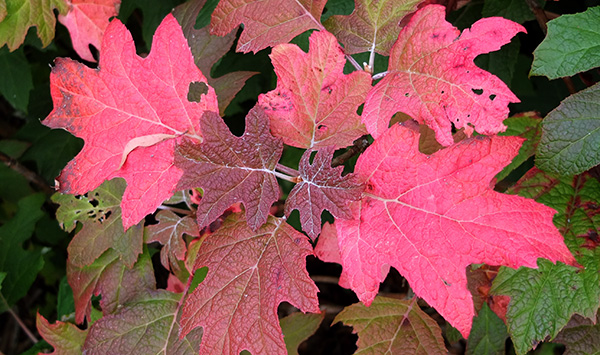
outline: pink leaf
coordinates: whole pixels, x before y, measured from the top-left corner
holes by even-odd
[[[282,138],[286,144],[302,148],[316,148],[330,146],[338,148],[349,146],[357,138],[366,133],[365,129],[356,111],[364,101],[367,92],[371,87],[371,80],[369,74],[359,71],[344,76],[343,69],[346,60],[344,54],[335,37],[329,32],[315,32],[311,35],[309,52],[305,53],[298,46],[291,44],[282,44],[273,49],[271,57],[278,80],[277,89],[259,96],[259,103],[265,110],[271,121],[271,129],[274,135]]]
[[[69,31],[74,48],[78,55],[83,59],[92,62],[96,62],[88,46],[92,45],[100,50],[103,34],[109,24],[110,17],[117,16],[121,0],[69,0],[69,9],[66,15],[59,15],[58,19]]]
[[[428,156],[418,152],[418,133],[396,124],[384,134],[360,156],[355,170],[366,182],[367,187],[362,201],[353,204],[354,220],[336,220],[342,264],[350,285],[363,303],[370,304],[377,293],[380,282],[384,280],[388,266],[393,266],[407,279],[416,295],[423,298],[467,338],[474,314],[472,297],[467,288],[465,268],[474,262],[508,266],[514,268],[522,266],[537,268],[536,259],[543,258],[575,265],[575,260],[565,245],[562,237],[552,222],[554,210],[532,200],[493,191],[489,182],[517,154],[523,139],[516,137],[486,137],[478,136]]]
[[[85,141],[84,148],[57,177],[61,193],[82,194],[95,188],[104,181],[117,177],[124,177],[128,185],[121,204],[123,215],[123,226],[127,228],[137,223],[171,195],[182,173],[173,163],[175,141],[186,135],[189,139],[202,140],[198,118],[206,111],[218,111],[216,96],[211,86],[198,103],[186,100],[190,82],[206,83],[206,79],[195,65],[187,43],[175,18],[169,14],[157,29],[150,54],[145,59],[137,56],[131,35],[119,20],[112,21],[107,29],[102,43],[99,70],[95,70],[68,59],[57,59],[51,75],[51,92],[54,103],[54,109],[43,123],[52,128],[63,128]],[[164,139],[151,146],[139,145],[132,147],[130,142],[138,142],[140,137],[155,137],[162,134],[171,135],[176,138]],[[124,154],[127,160],[121,164]]]
[[[312,248],[305,236],[295,230],[283,220],[270,216],[267,222],[256,233],[250,229],[240,212],[227,217],[222,227],[204,241],[199,251],[194,268],[208,267],[208,273],[204,281],[186,298],[181,319],[181,337],[197,327],[203,327],[203,336],[200,348],[200,354],[239,354],[243,349],[255,354],[287,354],[277,314],[277,307],[282,302],[288,302],[305,312],[319,312],[316,286],[306,271],[306,255],[312,255]]]
[[[409,23],[401,32],[391,51],[388,74],[368,93],[362,118],[368,130],[376,139],[386,130],[393,114],[399,111],[409,115],[420,123],[425,123],[436,132],[436,138],[442,145],[447,146],[453,143],[451,131],[453,124],[457,129],[464,128],[468,136],[473,132],[473,126],[481,134],[495,134],[506,129],[502,122],[508,116],[509,110],[507,106],[509,102],[520,102],[517,98],[499,78],[479,68],[472,61],[478,55],[497,50],[517,33],[526,31],[521,25],[502,18],[485,18],[478,21],[462,33],[444,19],[445,11],[443,6],[429,5],[416,12]]]

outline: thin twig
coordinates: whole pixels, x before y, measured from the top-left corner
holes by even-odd
[[[158,208],[158,209],[163,210],[169,210],[175,213],[177,213],[185,215],[191,215],[194,213],[190,210],[182,209],[183,208],[178,208],[170,206],[160,205]]]
[[[0,294],[0,298],[6,307],[8,311],[13,317],[16,321],[20,327],[34,344],[38,342],[39,341],[36,337],[27,327],[22,321],[18,315],[11,309],[13,308],[8,307],[8,304],[6,300],[2,294]]]
[[[334,284],[338,284],[339,282],[339,277],[330,276],[322,275],[312,275],[311,277],[314,282],[327,283]]]
[[[331,166],[334,167],[339,166],[343,164],[348,160],[355,155],[358,155],[365,151],[368,146],[369,146],[369,142],[366,135],[355,140],[353,144],[347,151],[333,159]]]
[[[544,35],[547,33],[547,23],[549,19],[548,19],[544,10],[539,4],[537,0],[526,0],[527,3],[529,7],[534,14],[538,23],[543,31]]]
[[[46,193],[51,194],[55,191],[47,184],[45,180],[35,173],[24,166],[14,159],[2,152],[0,152],[0,160],[8,167],[25,177],[29,181],[36,185],[39,189]]]

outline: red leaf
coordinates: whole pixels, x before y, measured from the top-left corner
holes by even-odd
[[[270,134],[268,120],[263,110],[256,106],[246,117],[246,131],[242,137],[235,137],[217,113],[211,112],[205,113],[201,120],[201,126],[205,136],[205,141],[199,145],[185,139],[176,149],[175,165],[184,172],[177,189],[203,188],[204,195],[197,208],[197,220],[200,228],[205,227],[216,219],[233,204],[240,201],[244,204],[249,226],[256,231],[267,219],[271,205],[278,199],[279,189],[274,170],[282,153],[283,145],[281,141]]]
[[[185,335],[196,327],[203,327],[203,336],[199,353],[204,354],[238,354],[245,349],[254,354],[286,354],[286,349],[277,314],[277,308],[280,303],[286,301],[305,312],[319,312],[317,295],[318,289],[306,271],[306,255],[312,255],[312,248],[305,236],[296,231],[283,220],[270,216],[266,224],[255,232],[250,229],[241,213],[228,216],[222,227],[204,241],[198,255],[194,268],[209,267],[207,277],[188,297],[184,305],[181,321],[181,335]]]
[[[117,16],[121,0],[67,0],[70,2],[68,11],[66,15],[59,15],[58,19],[69,31],[74,48],[78,55],[83,59],[92,62],[96,62],[89,48],[90,43],[99,50],[104,32],[108,26],[111,17]]]
[[[298,35],[310,29],[316,29],[323,28],[321,24],[320,19],[326,0],[267,0],[263,1],[233,0],[222,0],[218,4],[211,17],[211,33],[221,36],[226,35],[239,25],[244,23],[244,29],[238,41],[237,51],[246,53],[250,51],[256,52],[267,47],[282,43],[287,43]]]
[[[119,20],[112,21],[107,29],[102,45],[99,70],[95,70],[68,59],[57,59],[51,75],[51,92],[54,103],[54,109],[43,123],[52,128],[64,128],[85,141],[84,148],[67,166],[58,178],[61,193],[82,194],[95,188],[104,181],[117,177],[124,177],[128,184],[121,205],[123,213],[123,226],[127,228],[137,223],[171,195],[182,173],[173,163],[174,142],[183,135],[201,141],[199,119],[204,111],[218,111],[216,97],[213,89],[208,86],[208,92],[199,103],[187,101],[189,82],[201,82],[206,83],[206,79],[195,65],[187,43],[176,20],[169,14],[157,29],[150,54],[145,59],[137,56],[131,35]]]
[[[376,296],[380,282],[386,277],[386,265],[393,266],[406,278],[417,295],[425,300],[467,338],[474,314],[472,297],[467,288],[465,268],[472,263],[485,263],[493,265],[537,267],[536,260],[541,257],[574,265],[575,260],[565,245],[562,237],[552,222],[555,210],[531,200],[493,191],[489,181],[517,154],[523,139],[516,137],[475,137],[426,157],[418,151],[418,133],[396,124],[377,140],[359,158],[356,167],[357,174],[366,180],[367,187],[362,201],[353,204],[354,220],[336,220],[342,264],[348,276],[349,284],[361,300],[368,305]]]
[[[271,121],[271,129],[274,135],[282,138],[286,144],[302,148],[316,148],[330,146],[341,148],[352,144],[355,139],[366,133],[364,126],[355,110],[364,102],[367,92],[371,87],[370,75],[362,71],[356,71],[348,75],[342,74],[346,61],[343,51],[332,34],[323,31],[313,33],[310,38],[310,48],[307,54],[294,44],[284,44],[276,46],[270,55],[278,78],[277,89],[259,96],[259,103],[265,110]]]
[[[161,263],[167,270],[172,270],[171,265],[176,264],[177,260],[184,260],[187,248],[182,236],[185,234],[192,236],[199,236],[199,231],[198,226],[192,217],[186,216],[181,218],[172,212],[167,210],[162,210],[155,216],[159,223],[146,227],[149,237],[146,243],[155,242],[160,242],[163,246],[161,253]]]
[[[416,12],[409,23],[401,32],[391,51],[388,73],[367,95],[363,116],[363,120],[369,132],[377,139],[386,129],[393,114],[399,111],[409,115],[420,123],[425,123],[436,132],[436,139],[445,146],[453,144],[451,129],[453,124],[457,129],[464,128],[468,136],[473,132],[473,127],[481,134],[495,134],[506,129],[502,122],[509,114],[508,103],[520,101],[500,79],[479,68],[473,63],[473,59],[481,54],[497,50],[517,33],[526,31],[521,25],[502,18],[485,18],[478,21],[462,33],[445,20],[445,10],[443,6],[429,5]]]
[[[49,355],[60,355],[81,354],[83,345],[87,335],[88,331],[81,330],[73,324],[58,321],[54,324],[50,324],[43,316],[37,313],[36,318],[36,326],[39,333],[48,343],[54,347],[54,351]]]
[[[334,151],[333,146],[318,150],[311,166],[310,161],[311,150],[306,151],[300,161],[299,170],[302,181],[295,185],[287,198],[285,206],[285,213],[288,217],[294,209],[298,209],[303,230],[314,240],[321,231],[321,213],[327,209],[335,218],[352,218],[349,202],[360,200],[363,187],[354,174],[348,174],[342,177],[343,166],[331,167],[331,162]]]

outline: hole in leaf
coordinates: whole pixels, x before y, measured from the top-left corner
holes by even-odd
[[[409,97],[409,93],[405,93],[404,95],[405,97]]]
[[[475,93],[477,95],[482,95],[483,93],[483,89],[471,89],[473,93]]]
[[[208,93],[208,87],[206,83],[202,82],[193,82],[189,84],[189,89],[187,97],[188,101],[193,102],[200,102],[201,96]]]
[[[99,204],[99,202],[98,201],[93,199],[94,200],[89,200],[89,202],[93,207],[97,207]]]
[[[497,95],[493,94],[489,96],[489,98],[492,102],[496,97],[496,96]]]
[[[112,210],[111,212],[110,210],[106,212],[104,216],[104,219],[107,220],[109,220],[107,219],[111,216],[112,212]]]

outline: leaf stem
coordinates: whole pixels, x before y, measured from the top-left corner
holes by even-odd
[[[158,208],[158,209],[163,210],[169,210],[173,212],[185,215],[192,215],[193,213],[192,211],[180,208],[173,207],[164,205],[160,205]]]
[[[272,172],[276,177],[281,179],[284,180],[289,181],[293,183],[298,183],[302,179],[298,177],[293,177],[276,171],[272,171]]]
[[[383,71],[385,72],[378,73],[372,76],[372,80],[376,80],[380,79],[384,77],[388,74],[388,71]]]
[[[286,166],[278,163],[276,166],[276,169],[283,173],[287,174],[293,177],[296,177],[300,175],[298,171],[289,167]]]
[[[350,55],[347,54],[345,55],[347,59],[357,70],[362,71],[363,69],[357,61]]]

